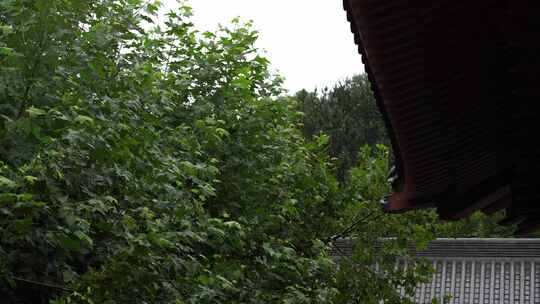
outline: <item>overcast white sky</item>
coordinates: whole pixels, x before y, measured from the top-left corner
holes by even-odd
[[[194,21],[198,28],[203,31],[216,29],[218,23],[225,24],[238,15],[244,21],[253,20],[255,28],[261,33],[258,46],[266,51],[266,55],[272,63],[272,67],[286,78],[285,86],[291,93],[303,88],[310,89],[317,87],[330,86],[338,80],[364,71],[360,56],[357,51],[341,0],[190,0],[188,4],[194,8]],[[173,8],[175,0],[164,0],[165,8]]]

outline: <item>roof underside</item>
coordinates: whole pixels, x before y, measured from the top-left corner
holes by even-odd
[[[395,212],[430,206],[435,206],[443,219],[463,218],[478,209],[488,213],[503,209],[507,210],[507,223],[519,223],[520,232],[525,233],[540,226],[540,139],[535,131],[536,121],[540,119],[540,55],[540,9],[535,1],[511,1],[489,0],[465,1],[441,0],[344,0],[347,15],[381,111],[386,120],[395,154],[397,178],[393,183],[394,191],[386,206],[388,211]]]

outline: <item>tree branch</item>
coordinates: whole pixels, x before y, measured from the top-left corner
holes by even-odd
[[[13,276],[12,277],[13,280],[27,283],[39,286],[55,289],[58,289],[67,292],[72,292],[75,290],[66,287],[49,283],[41,282],[36,281],[22,278]]]
[[[349,226],[342,231],[342,232],[327,238],[326,242],[329,242],[339,238],[342,238],[346,236],[359,226],[361,224],[370,219],[370,217],[374,215],[375,211],[372,211],[365,216],[355,221]],[[380,215],[375,218],[378,218],[382,215]]]

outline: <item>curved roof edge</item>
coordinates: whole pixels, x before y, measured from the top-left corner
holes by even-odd
[[[540,169],[540,140],[530,135],[538,123],[540,89],[537,84],[540,77],[540,45],[535,38],[540,28],[537,10],[530,10],[532,0],[521,2],[503,2],[492,0],[457,2],[448,0],[411,2],[404,0],[344,0],[344,7],[378,105],[388,131],[396,164],[395,174],[390,177],[393,193],[384,205],[386,212],[402,212],[423,207],[435,207],[442,219],[451,220],[467,217],[477,209],[489,214],[505,208],[507,217],[501,224],[517,224],[519,234],[526,234],[540,228],[540,180],[536,177]]]
[[[371,90],[372,90],[379,110],[381,114],[391,143],[394,160],[394,167],[395,169],[394,176],[388,177],[392,179],[392,186],[395,192],[404,184],[404,176],[405,178],[403,162],[401,158],[400,149],[396,139],[396,136],[392,127],[388,112],[384,106],[383,100],[379,91],[376,80],[370,66],[369,60],[366,54],[366,51],[362,44],[361,38],[353,16],[350,0],[343,0],[343,7],[347,14],[347,19],[350,23],[351,31],[354,36],[354,41],[358,48],[358,52],[361,56],[361,60],[364,65],[366,73],[371,84]],[[388,201],[384,200],[383,199],[382,204],[385,208],[389,206]]]

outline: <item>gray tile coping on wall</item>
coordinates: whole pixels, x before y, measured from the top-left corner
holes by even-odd
[[[415,252],[415,256],[427,259],[433,265],[435,272],[431,282],[418,284],[414,297],[414,303],[431,303],[431,299],[435,298],[442,299],[446,295],[451,295],[450,303],[457,304],[527,304],[540,303],[540,239],[482,239],[478,238],[466,239],[438,239],[431,242],[426,250]],[[333,241],[336,248],[333,254],[339,251],[339,255],[351,255],[353,243],[350,239],[341,239]],[[399,259],[398,267],[406,267],[407,263],[406,259]]]

